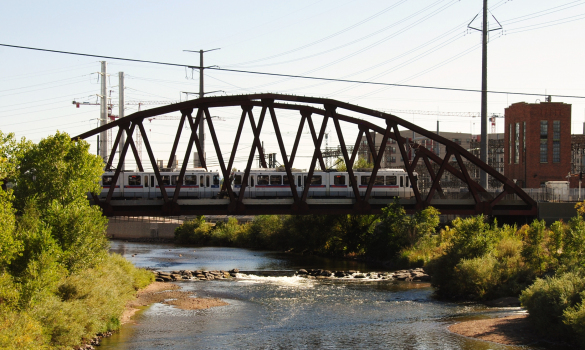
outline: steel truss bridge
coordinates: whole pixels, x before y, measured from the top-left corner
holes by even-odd
[[[537,216],[537,204],[516,184],[454,142],[422,128],[394,115],[331,99],[275,94],[252,94],[246,95],[207,97],[137,112],[77,136],[73,139],[86,139],[108,129],[118,130],[105,170],[113,170],[112,163],[123,132],[127,136],[115,168],[113,184],[118,180],[128,149],[132,150],[139,172],[144,170],[134,139],[136,132],[140,133],[158,184],[162,183],[159,169],[143,123],[145,119],[179,111],[181,115],[169,159],[168,168],[173,163],[185,121],[189,124],[190,134],[178,181],[172,196],[161,185],[162,199],[111,200],[115,186],[111,186],[105,200],[93,193],[93,203],[101,206],[106,216],[245,215],[276,214],[377,214],[393,199],[372,197],[372,189],[388,140],[394,140],[413,189],[413,197],[399,199],[407,212],[412,213],[431,205],[439,209],[442,214],[506,216],[516,215]],[[354,179],[353,168],[361,140],[366,136],[367,146],[374,159],[374,166],[366,191],[360,191],[355,181],[351,181],[352,198],[308,198],[309,185],[299,192],[291,180],[291,198],[269,199],[246,198],[246,185],[256,154],[266,168],[262,146],[263,127],[266,117],[271,119],[286,173],[291,179],[295,159],[305,124],[309,125],[311,142],[314,147],[307,180],[309,184],[319,162],[320,170],[326,170],[321,149],[327,126],[333,123],[350,179]],[[180,199],[181,184],[194,146],[198,152],[200,164],[207,168],[197,132],[202,118],[206,122],[224,180],[224,198],[210,199]],[[241,188],[237,196],[232,189],[230,175],[246,119],[251,126],[253,142],[248,158]],[[233,142],[218,138],[211,115],[220,112],[222,107],[241,107],[241,116]],[[298,112],[298,128],[292,149],[287,152],[279,125],[284,110]],[[405,128],[446,146],[446,154],[440,157],[431,150],[410,141],[400,134],[399,127]],[[466,164],[476,166],[501,185],[499,191],[489,192],[470,177]],[[465,188],[466,197],[450,199],[441,186],[441,179],[446,174],[459,179]],[[350,155],[341,127],[342,122],[345,127],[357,128],[358,134]],[[422,191],[415,179],[414,169],[426,169],[432,183]],[[371,130],[383,135],[381,145],[377,147],[371,136]],[[221,150],[231,143],[230,159],[224,159]],[[318,131],[312,120],[316,114],[322,122]],[[408,156],[407,147],[415,152],[413,158]],[[381,126],[360,118],[380,121]],[[289,111],[286,122],[291,122]],[[254,115],[259,110],[259,116]]]

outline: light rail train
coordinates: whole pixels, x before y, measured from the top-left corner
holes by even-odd
[[[308,198],[350,198],[355,197],[348,173],[335,171],[327,172],[314,172],[310,184],[307,183],[308,171],[292,171],[292,181],[299,195],[303,192],[305,186],[309,185]],[[262,168],[251,170],[247,181],[244,198],[254,198],[267,199],[292,197],[290,181],[286,173],[280,169],[269,169]],[[162,198],[160,187],[153,172],[129,172],[125,171],[120,173],[112,198],[117,199],[157,199]],[[225,193],[220,193],[221,188],[219,172],[209,172],[204,169],[192,169],[186,171],[178,198],[185,199],[218,198],[225,197]],[[370,197],[377,198],[391,198],[395,197],[410,198],[414,195],[407,171],[401,169],[380,169],[377,173]],[[162,181],[168,195],[172,197],[180,172],[160,172]],[[371,176],[371,171],[358,171],[353,172],[361,196],[365,195]],[[102,177],[102,190],[100,197],[105,198],[113,183],[114,172],[106,172]],[[244,178],[244,172],[236,171],[231,174],[233,191],[238,197]]]
[[[112,197],[114,199],[158,199],[162,198],[160,187],[154,172],[132,172],[124,171],[119,174]],[[179,198],[186,199],[214,198],[218,195],[220,189],[220,178],[218,172],[209,172],[202,168],[186,170],[179,195]],[[176,185],[179,176],[179,172],[160,171],[163,186],[164,186],[168,196],[173,196]],[[102,190],[99,198],[105,198],[113,185],[114,172],[107,172],[102,177],[101,182]]]
[[[314,172],[309,185],[307,182],[307,172],[292,171],[292,181],[299,195],[303,192],[305,186],[309,186],[308,197],[315,198],[350,198],[355,196],[350,182],[350,175],[346,172]],[[244,198],[281,198],[292,197],[292,192],[290,186],[291,181],[285,172],[279,169],[252,169],[248,178]],[[400,169],[380,169],[377,173],[371,193],[371,197],[382,198],[391,198],[396,197],[409,198],[414,195],[407,171]],[[358,171],[353,172],[361,196],[365,195],[371,176],[371,171]],[[235,193],[239,194],[245,172],[236,172],[232,174],[233,178],[232,187]]]

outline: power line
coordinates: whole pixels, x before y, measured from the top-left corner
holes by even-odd
[[[280,77],[296,78],[301,79],[326,81],[364,84],[369,85],[388,86],[412,88],[440,90],[447,91],[472,92],[476,93],[482,91],[477,89],[452,88],[446,87],[430,86],[403,84],[377,82],[330,78],[277,73],[262,72],[222,68],[218,67],[206,67],[206,69],[219,71]],[[174,63],[133,59],[110,56],[89,54],[55,50],[29,47],[5,44],[0,44],[0,46],[38,51],[97,58],[153,64],[178,67],[185,67],[193,69],[199,69],[199,67],[190,65]],[[487,93],[498,94],[521,95],[530,96],[542,96],[543,94],[519,92],[488,90]],[[550,96],[565,98],[570,98],[585,99],[585,96],[548,94]]]

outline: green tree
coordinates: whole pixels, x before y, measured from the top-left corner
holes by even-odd
[[[5,134],[0,131],[0,183],[2,183],[2,188],[5,189],[6,182],[13,181],[16,176],[17,175],[22,154],[32,147],[32,143],[23,138],[19,141],[17,141],[13,133]]]
[[[355,169],[372,168],[375,166],[373,164],[368,162],[365,158],[359,157],[358,158],[354,163],[352,169],[357,170]],[[335,165],[335,169],[340,172],[346,172],[347,170],[347,166],[345,162],[342,158],[338,158],[336,161]]]
[[[11,192],[6,192],[0,189],[0,273],[2,273],[9,263],[15,258],[22,248],[22,243],[15,236],[16,220],[15,215],[15,211],[12,207],[12,197]]]
[[[19,169],[15,194],[17,209],[22,210],[29,199],[35,197],[39,208],[48,208],[54,199],[64,206],[76,201],[87,199],[87,192],[100,193],[99,180],[103,172],[103,161],[100,157],[89,153],[89,143],[83,140],[72,141],[68,134],[58,132],[53,136],[48,137],[20,154]]]

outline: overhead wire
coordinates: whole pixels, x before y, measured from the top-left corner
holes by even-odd
[[[251,74],[266,76],[286,77],[311,80],[331,81],[347,83],[356,83],[372,85],[405,87],[409,88],[430,89],[449,91],[472,92],[476,93],[482,91],[477,89],[470,89],[446,87],[418,85],[375,82],[354,80],[308,76],[290,74],[263,72],[245,70],[231,69],[216,67],[208,67],[205,69],[228,72]],[[194,67],[189,65],[165,62],[142,60],[110,56],[98,55],[46,49],[29,47],[16,45],[4,44],[0,43],[0,46],[39,51],[56,53],[89,57],[95,57],[116,60],[156,64],[169,66],[182,67]],[[542,94],[488,90],[488,93],[497,94],[507,94],[533,96],[542,96]],[[548,94],[552,96],[567,98],[585,98],[585,96],[569,95],[564,95]]]

